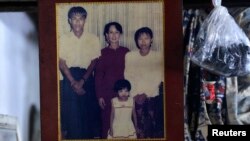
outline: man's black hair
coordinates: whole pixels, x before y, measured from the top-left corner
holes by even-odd
[[[68,19],[73,18],[71,17],[75,14],[79,14],[83,15],[84,18],[88,17],[87,16],[87,12],[83,7],[77,6],[75,7],[71,7],[69,11],[68,12]]]

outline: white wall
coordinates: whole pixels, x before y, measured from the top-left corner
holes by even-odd
[[[27,37],[32,33],[36,33],[35,28],[33,24],[26,14],[22,12],[7,12],[3,13],[0,13],[0,114],[4,114],[13,116],[17,117],[17,121],[19,125],[20,129],[20,141],[28,141],[28,134],[29,112],[31,105],[35,105],[38,110],[40,110],[39,87],[39,66],[38,43],[32,41]]]

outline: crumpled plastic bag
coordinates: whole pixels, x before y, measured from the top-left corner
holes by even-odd
[[[194,43],[194,48],[192,52],[191,61],[197,65],[204,68],[213,73],[224,76],[228,77],[233,76],[242,76],[250,73],[250,42],[246,35],[243,31],[237,24],[232,17],[228,12],[227,8],[220,6],[216,6],[204,21],[198,33]]]

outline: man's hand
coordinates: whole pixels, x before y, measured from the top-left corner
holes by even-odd
[[[76,81],[73,83],[71,83],[71,85],[74,91],[79,95],[83,95],[87,92],[83,89],[84,81],[85,80],[79,80],[81,81]]]
[[[84,82],[85,81],[81,79],[80,81],[76,81],[73,83],[71,83],[71,87],[72,86],[74,90],[78,90],[82,88],[83,88]]]
[[[82,88],[74,90],[77,95],[83,95],[87,92]]]

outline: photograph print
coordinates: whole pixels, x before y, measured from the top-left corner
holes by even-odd
[[[164,47],[164,0],[157,0],[155,1],[130,1],[108,2],[85,2],[55,3],[56,17],[56,37],[58,80],[58,126],[59,140],[76,140],[115,139],[153,139],[166,140],[166,121],[165,86],[164,82],[165,76]]]

